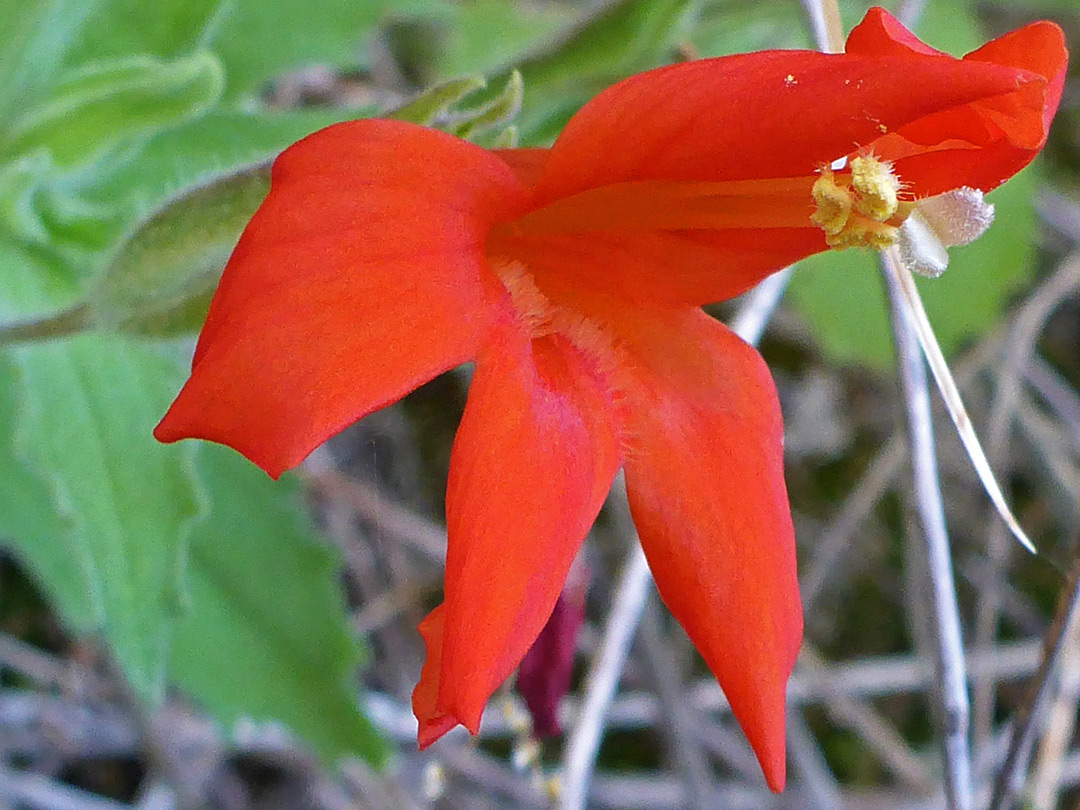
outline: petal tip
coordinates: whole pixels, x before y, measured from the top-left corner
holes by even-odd
[[[445,714],[440,714],[433,717],[421,720],[418,727],[418,746],[420,750],[425,750],[459,724],[452,716]]]
[[[762,765],[768,787],[773,793],[781,793],[785,790],[786,784],[786,760],[782,753],[781,757],[776,761],[771,763],[767,766]]]
[[[786,781],[786,692],[785,679],[776,688],[762,687],[756,705],[747,705],[737,699],[732,705],[741,704],[736,714],[756,755],[769,788],[775,792],[783,791]]]
[[[165,414],[165,415],[154,429],[153,434],[156,441],[165,444],[173,443],[181,439],[186,437],[181,431],[177,429],[170,418],[171,410]]]
[[[288,459],[283,461],[272,459],[269,455],[256,452],[250,448],[245,449],[237,446],[236,443],[215,436],[212,431],[198,427],[182,413],[181,399],[184,391],[162,418],[152,433],[155,440],[163,444],[170,444],[187,439],[200,439],[231,447],[265,472],[272,480],[277,481],[286,472],[299,464],[302,458],[297,460]]]

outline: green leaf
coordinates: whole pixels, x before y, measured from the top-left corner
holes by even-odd
[[[471,72],[486,73],[515,64],[526,54],[546,44],[556,33],[572,23],[576,16],[574,7],[566,3],[534,3],[517,0],[469,0],[451,5],[452,14],[445,24],[445,33],[436,62],[437,76],[453,76]]]
[[[361,50],[367,37],[382,15],[383,3],[379,0],[322,0],[314,4],[308,0],[238,0],[225,6],[218,34],[212,38],[211,45],[225,65],[231,95],[254,93],[270,79],[290,69],[317,64],[341,68],[359,65]]]
[[[3,23],[3,33],[0,37],[0,131],[8,125],[12,110],[33,102],[40,88],[47,87],[62,64],[87,21],[99,6],[97,0],[0,0],[0,19]]]
[[[812,48],[804,13],[799,3],[757,3],[740,0],[707,3],[689,35],[690,40],[702,58],[776,48]]]
[[[21,378],[15,441],[16,453],[49,488],[57,514],[69,525],[67,544],[82,573],[90,606],[85,623],[102,633],[137,693],[149,701],[162,695],[170,625],[182,606],[187,526],[199,509],[189,470],[191,447],[166,447],[155,444],[149,434],[174,395],[180,381],[179,364],[140,345],[117,338],[88,336],[66,341],[23,348],[11,353]],[[60,606],[62,614],[78,628],[80,619],[73,611],[77,603]],[[72,585],[56,583],[48,591],[57,595]],[[33,538],[15,537],[21,544]]]
[[[486,104],[480,107],[463,111],[457,117],[457,121],[450,129],[461,138],[474,138],[484,133],[507,126],[518,114],[521,109],[524,87],[521,74],[515,70],[511,74],[500,93]]]
[[[386,747],[359,711],[356,674],[361,654],[348,626],[338,579],[340,559],[314,537],[293,481],[273,482],[237,454],[215,445],[200,446],[199,466],[204,485],[213,498],[209,516],[195,527],[191,539],[190,576],[191,610],[177,626],[170,667],[175,682],[201,701],[221,723],[229,724],[246,717],[261,721],[280,721],[313,746],[328,763],[344,755],[357,755],[377,764],[386,756]]]
[[[474,76],[467,76],[437,85],[425,91],[404,105],[384,114],[384,117],[425,125],[429,125],[446,114],[450,107],[459,102],[472,92],[485,87],[486,83],[482,77]]]
[[[37,207],[37,196],[51,177],[53,168],[47,155],[38,152],[7,163],[0,162],[0,228],[28,242],[45,244],[49,239],[49,233]]]
[[[150,701],[161,696],[172,621],[182,605],[187,529],[200,508],[191,468],[193,447],[158,445],[150,433],[183,380],[183,364],[147,345],[120,338],[93,335],[9,349],[3,356],[16,372],[13,440],[2,452],[12,452],[29,476],[48,492],[60,533],[50,539],[44,535],[58,527],[46,523],[37,531],[12,531],[11,542],[31,564],[62,615],[74,629],[98,633],[106,641],[139,695]],[[0,241],[0,315],[9,320],[17,314],[47,311],[63,305],[73,291],[64,275],[34,261],[9,243]],[[73,580],[71,566],[60,566],[40,545],[44,540],[67,553],[80,574]],[[9,489],[0,488],[0,499],[12,497]]]
[[[206,112],[216,103],[222,91],[223,79],[220,65],[212,54],[202,52],[190,57],[169,61],[143,56],[129,57],[91,65],[69,72],[42,103],[26,111],[5,134],[0,154],[14,156],[40,150],[49,154],[61,168],[88,163],[108,149],[135,135],[143,135]]]
[[[359,64],[363,42],[383,13],[384,0],[273,0],[161,0],[151,3],[141,0],[100,0],[101,9],[79,43],[79,59],[86,61],[147,52],[162,57],[176,57],[196,49],[209,48],[222,60],[227,81],[227,96],[233,99],[259,91],[267,81],[289,70],[315,64],[343,67]]]
[[[16,392],[21,384],[13,366],[4,358],[0,358],[0,479],[5,483],[0,490],[0,542],[20,559],[73,631],[84,634],[93,631],[94,607],[91,598],[92,588],[74,553],[70,522],[55,510],[52,494],[45,482],[34,475],[14,450],[14,429],[17,413]]]
[[[620,0],[602,7],[579,25],[565,32],[561,40],[522,62],[520,68],[526,90],[525,102],[517,124],[527,145],[552,138],[571,115],[599,90],[632,73],[668,62],[668,50],[684,33],[682,24],[694,0]]]
[[[139,0],[96,0],[97,9],[92,24],[84,27],[69,60],[69,64],[81,64],[143,53],[165,58],[179,57],[206,45],[209,38],[216,33],[226,6],[233,3],[220,0],[160,0],[150,3]]]
[[[934,330],[947,356],[957,351],[969,339],[990,330],[1002,316],[1011,298],[1034,278],[1034,248],[1031,236],[1036,227],[1032,200],[1038,181],[1038,172],[1030,167],[987,197],[996,207],[995,221],[987,233],[968,246],[950,249],[950,267],[940,279],[918,279],[919,288]],[[884,371],[893,363],[892,337],[875,253],[852,250],[841,252],[829,251],[799,263],[786,299],[805,319],[827,356],[838,362],[860,364]]]

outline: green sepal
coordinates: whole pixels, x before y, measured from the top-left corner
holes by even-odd
[[[510,75],[499,94],[479,108],[463,110],[450,125],[449,129],[461,138],[474,138],[496,129],[509,125],[520,112],[524,93],[524,84],[521,74],[515,70]]]
[[[126,331],[146,335],[167,335],[199,329],[222,270],[241,233],[269,190],[270,162],[262,162],[218,178],[180,194],[139,225],[122,244],[85,299],[90,325],[100,329]]]
[[[384,113],[383,117],[424,125],[431,125],[445,116],[451,107],[473,92],[486,87],[486,82],[482,77],[468,76],[443,83],[430,88],[403,105]]]

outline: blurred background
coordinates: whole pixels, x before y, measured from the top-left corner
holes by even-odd
[[[0,0],[0,807],[51,810],[231,810],[551,807],[560,798],[566,736],[533,737],[534,720],[511,683],[493,700],[478,740],[459,731],[420,754],[408,701],[423,659],[416,624],[440,599],[445,541],[442,500],[452,438],[464,404],[468,376],[452,372],[347,430],[277,485],[233,452],[194,441],[162,448],[150,433],[184,380],[195,335],[224,260],[266,189],[268,161],[290,142],[334,121],[381,114],[436,126],[483,144],[547,145],[588,97],[624,76],[666,63],[765,48],[814,47],[802,4],[785,0]],[[933,632],[922,541],[915,526],[889,319],[874,257],[848,251],[801,264],[761,344],[779,385],[787,426],[787,475],[797,529],[808,638],[791,684],[789,791],[771,795],[719,691],[685,636],[653,596],[646,608],[607,721],[588,800],[591,808],[904,808],[944,806]],[[1073,68],[1047,150],[1033,166],[992,195],[998,221],[983,239],[955,251],[948,274],[920,289],[993,465],[1040,554],[1022,553],[997,521],[946,416],[936,410],[940,462],[968,663],[977,806],[984,807],[1016,714],[1026,703],[1080,540],[1080,83]],[[564,727],[572,730],[588,670],[606,631],[623,564],[635,540],[616,493],[590,536],[566,597],[570,614],[557,643],[576,652],[568,693],[557,708]],[[1034,808],[1077,807],[1080,753],[1073,740],[1080,681],[1080,624],[1064,626],[1022,770],[1024,799]],[[903,8],[927,43],[957,55],[1034,18],[1054,18],[1080,47],[1078,0],[926,0]],[[866,4],[841,2],[846,30],[862,18]],[[739,301],[714,310],[728,319]]]

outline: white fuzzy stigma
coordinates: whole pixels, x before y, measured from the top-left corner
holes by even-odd
[[[983,234],[994,221],[994,206],[986,202],[983,193],[976,189],[964,187],[918,201],[909,217],[900,227],[898,246],[902,262],[910,271],[931,278],[937,278],[948,268],[948,247],[968,244]]]

